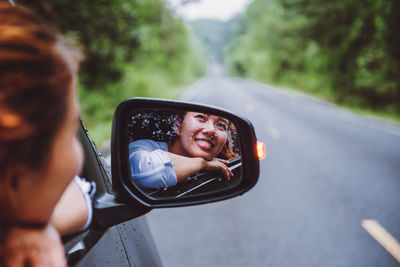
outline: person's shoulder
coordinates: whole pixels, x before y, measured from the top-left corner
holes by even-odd
[[[156,141],[149,139],[140,139],[142,140],[137,140],[130,143],[129,146],[130,151],[140,149],[150,150],[154,150],[158,149],[165,150],[166,147],[167,149],[167,144],[164,142]]]

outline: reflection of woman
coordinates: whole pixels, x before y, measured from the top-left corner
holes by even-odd
[[[231,124],[227,119],[217,116],[203,113],[193,112],[187,112],[182,120],[177,127],[176,132],[177,138],[170,143],[151,141],[153,140],[142,140],[131,142],[129,146],[129,158],[132,178],[135,183],[142,187],[149,188],[165,188],[176,184],[199,171],[219,171],[223,173],[228,181],[232,173],[226,165],[228,160],[237,156],[230,148],[230,142],[228,134]]]
[[[0,215],[0,266],[65,266],[64,251],[59,234],[69,233],[80,229],[89,223],[91,207],[87,194],[83,194],[83,188],[89,185],[78,178],[74,178],[82,163],[83,158],[81,146],[76,136],[79,119],[79,113],[75,95],[75,77],[78,65],[72,52],[36,17],[24,9],[0,2]]]

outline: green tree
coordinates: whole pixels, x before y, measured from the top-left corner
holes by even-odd
[[[205,72],[205,63],[200,53],[192,34],[183,21],[172,12],[162,0],[82,0],[78,1],[70,0],[16,0],[17,4],[24,5],[32,9],[43,18],[80,47],[84,55],[84,60],[81,64],[80,75],[80,95],[82,107],[82,115],[95,140],[100,141],[109,137],[110,133],[109,129],[115,108],[122,101],[133,96],[145,96],[170,98],[177,97],[183,87]]]
[[[400,22],[399,0],[350,0],[327,2],[316,0],[255,0],[247,9],[242,26],[229,50],[229,63],[232,73],[246,76],[267,82],[301,88],[326,96],[335,101],[347,104],[371,107],[376,109],[395,108],[400,115],[400,30],[398,26]]]

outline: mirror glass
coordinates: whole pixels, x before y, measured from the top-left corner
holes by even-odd
[[[127,125],[127,142],[129,154],[129,164],[132,183],[145,194],[154,199],[184,198],[190,196],[207,194],[227,190],[239,184],[242,178],[240,137],[234,124],[226,118],[217,115],[193,111],[179,111],[162,109],[154,110],[142,110],[131,113]]]

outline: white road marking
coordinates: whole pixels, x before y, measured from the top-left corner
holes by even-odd
[[[377,221],[373,220],[370,220],[364,219],[361,224],[366,231],[383,247],[385,248],[388,253],[390,253],[400,264],[400,245],[398,241],[380,225]]]
[[[266,131],[272,138],[276,139],[280,139],[281,134],[280,133],[280,132],[276,127],[272,125],[268,125],[266,129]]]

